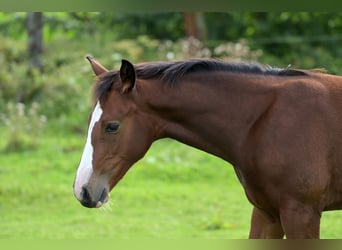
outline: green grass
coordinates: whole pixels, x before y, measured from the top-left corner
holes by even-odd
[[[84,136],[58,134],[54,136],[46,134],[41,140],[39,149],[20,153],[2,153],[0,160],[0,213],[2,217],[0,225],[0,238],[142,238],[243,238],[247,236],[250,208],[240,186],[230,167],[218,159],[170,140],[166,140],[155,143],[145,158],[133,167],[112,193],[110,202],[101,209],[88,209],[81,206],[73,196],[72,185],[77,165],[83,148]],[[246,213],[245,220],[240,214],[243,209]]]
[[[81,206],[73,196],[72,185],[77,165],[82,151],[85,138],[77,134],[47,133],[40,141],[40,147],[36,150],[19,153],[1,153],[0,160],[0,238],[31,239],[71,239],[104,238],[130,239],[145,238],[181,239],[194,238],[248,238],[250,215],[252,207],[248,202],[231,166],[219,159],[171,140],[163,140],[155,143],[145,157],[130,170],[126,176],[112,192],[110,202],[100,209],[88,209]],[[322,218],[322,238],[337,238],[342,235],[340,224],[341,212],[328,212]]]

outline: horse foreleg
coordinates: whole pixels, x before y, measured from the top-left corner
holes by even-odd
[[[270,216],[265,212],[255,207],[254,207],[251,220],[251,227],[249,237],[251,239],[256,238],[260,238],[279,239],[283,238],[284,234],[280,221],[277,219],[275,219]]]
[[[292,201],[281,208],[280,214],[281,222],[283,226],[285,233],[287,239],[306,238],[319,238],[320,234],[320,222],[321,212],[315,209],[311,206],[299,203],[299,202]]]

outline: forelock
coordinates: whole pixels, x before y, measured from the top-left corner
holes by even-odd
[[[109,71],[109,72],[99,75],[97,81],[94,87],[93,94],[93,101],[95,104],[98,100],[101,101],[105,100],[109,91],[114,88],[119,88],[119,79],[120,81],[119,72],[117,71]]]

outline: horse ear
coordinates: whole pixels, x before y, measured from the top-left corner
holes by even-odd
[[[125,93],[129,92],[134,88],[135,84],[136,76],[134,66],[128,61],[123,59],[122,62],[120,70],[120,75],[122,86],[121,93]]]
[[[87,58],[90,63],[93,70],[96,76],[98,76],[105,72],[108,72],[108,70],[93,58],[90,56],[85,57]]]

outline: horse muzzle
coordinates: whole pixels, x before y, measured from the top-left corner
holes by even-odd
[[[93,189],[86,185],[82,187],[82,190],[80,194],[75,196],[80,202],[83,206],[90,208],[98,208],[100,207],[109,200],[109,193],[107,189],[108,188],[101,188]]]

